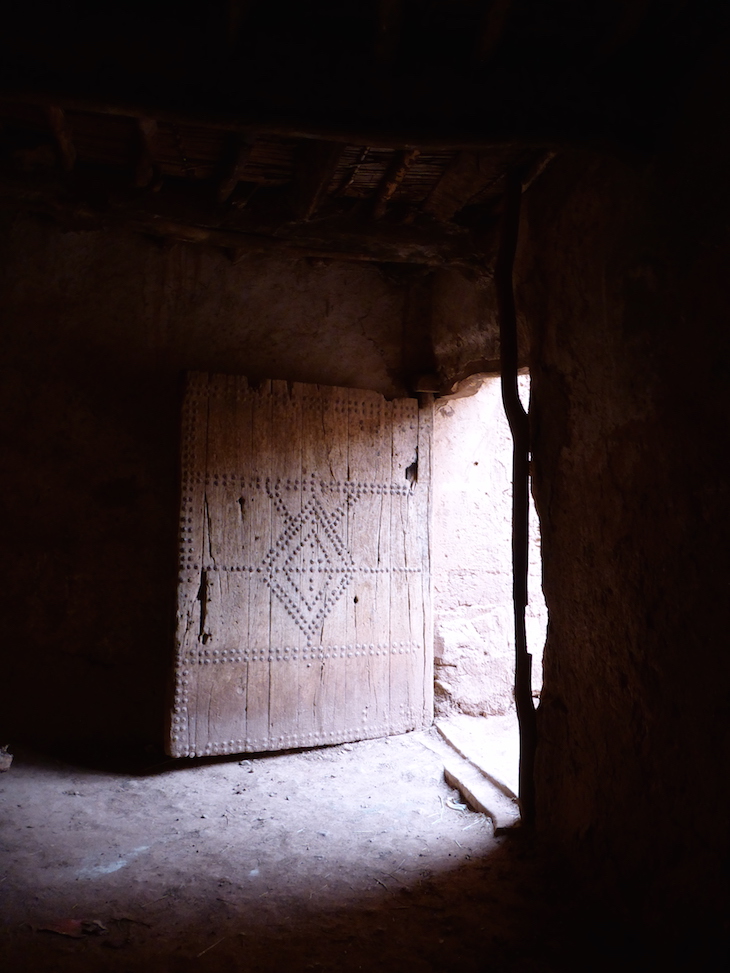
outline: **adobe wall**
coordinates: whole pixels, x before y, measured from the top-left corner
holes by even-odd
[[[5,505],[4,554],[8,568],[0,662],[4,690],[0,716],[0,742],[48,740],[120,745],[161,742],[165,684],[171,660],[175,595],[179,418],[182,375],[187,368],[373,389],[389,397],[410,394],[414,377],[438,368],[430,335],[433,316],[440,358],[457,372],[474,351],[458,334],[482,330],[479,300],[465,316],[459,276],[396,266],[248,257],[234,264],[223,251],[178,244],[167,246],[142,236],[109,231],[64,232],[52,222],[0,215],[0,306],[3,322],[0,424]]]
[[[4,336],[1,422],[6,503],[4,554],[11,569],[5,590],[7,604],[2,648],[3,704],[0,713],[3,741],[48,740],[121,744],[160,742],[174,618],[180,378],[186,368],[375,388],[388,395],[403,394],[401,351],[403,289],[369,266],[245,260],[233,266],[223,252],[178,245],[167,249],[144,237],[101,233],[64,233],[54,225],[21,219],[3,226],[0,292]]]
[[[436,715],[445,717],[455,712],[475,716],[501,715],[514,710],[514,627],[512,593],[512,441],[502,404],[500,377],[479,375],[462,382],[456,394],[436,400],[433,451],[433,559]],[[528,647],[533,656],[533,690],[539,692],[541,685],[541,662],[547,618],[542,590],[539,527],[533,504],[530,513],[530,540],[529,603],[526,615]],[[529,396],[529,375],[518,378],[525,404]]]
[[[728,60],[716,60],[659,153],[652,157],[564,153],[528,195],[522,228],[520,303],[532,333],[533,446],[536,500],[542,523],[545,592],[550,615],[539,723],[537,766],[538,826],[602,898],[611,889],[614,907],[661,924],[667,934],[700,936],[707,925],[725,923],[729,872],[730,732],[728,626],[729,481],[727,459],[730,346],[728,272],[730,264],[730,129]]]

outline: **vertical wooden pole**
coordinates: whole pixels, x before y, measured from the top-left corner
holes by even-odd
[[[520,401],[518,390],[518,345],[513,283],[513,270],[518,236],[522,187],[521,173],[514,169],[507,177],[507,195],[501,239],[495,267],[495,282],[500,332],[501,383],[503,404],[513,438],[513,526],[512,541],[515,642],[515,698],[520,736],[519,791],[523,825],[533,827],[535,812],[534,769],[537,734],[536,718],[531,689],[531,656],[527,650],[525,622],[525,612],[527,600],[529,492],[529,418]]]

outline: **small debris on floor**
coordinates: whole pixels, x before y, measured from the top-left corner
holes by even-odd
[[[364,973],[482,973],[487,956],[493,970],[566,973],[562,939],[556,940],[556,956],[545,958],[543,943],[554,941],[565,899],[542,893],[541,864],[532,858],[529,844],[495,836],[484,815],[474,814],[444,779],[446,743],[434,729],[340,747],[213,760],[193,766],[168,760],[150,771],[148,754],[140,770],[119,771],[96,763],[69,763],[18,748],[12,775],[2,780],[0,908],[0,969],[21,973],[228,973],[245,968],[250,973],[300,973],[308,967],[328,973],[351,969]]]
[[[78,919],[68,918],[52,922],[45,926],[39,927],[39,931],[50,932],[73,938],[81,938],[91,935],[99,935],[108,931],[101,921],[97,919]]]

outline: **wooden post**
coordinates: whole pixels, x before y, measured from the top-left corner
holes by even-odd
[[[512,537],[514,618],[515,632],[515,698],[520,734],[519,795],[524,826],[534,826],[535,808],[534,765],[537,740],[537,724],[531,689],[531,656],[527,650],[525,616],[527,602],[529,490],[529,418],[520,401],[518,389],[518,351],[516,317],[513,286],[513,271],[518,235],[522,186],[521,174],[516,169],[507,174],[507,195],[502,234],[495,269],[495,280],[500,332],[502,400],[513,438],[513,529]]]

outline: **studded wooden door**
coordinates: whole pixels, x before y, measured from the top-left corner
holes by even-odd
[[[432,628],[430,598],[430,468],[431,404],[421,407],[411,398],[388,402],[374,392],[273,381],[251,386],[241,377],[194,374],[188,377],[183,416],[181,531],[174,701],[170,717],[169,754],[183,756],[267,751],[357,740],[404,732],[430,724],[432,717]]]

